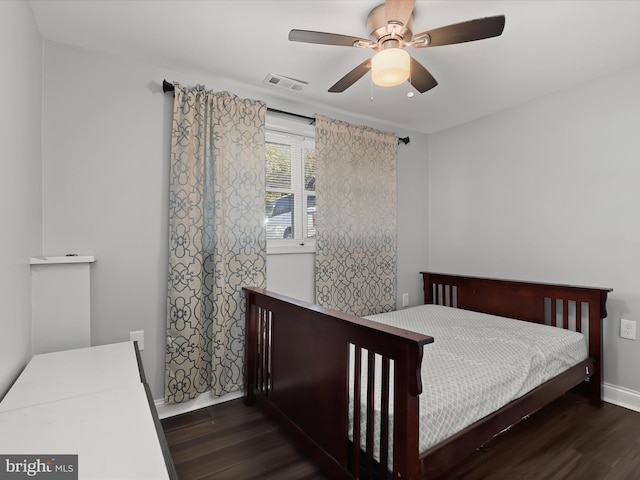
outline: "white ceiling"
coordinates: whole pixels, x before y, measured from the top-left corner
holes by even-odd
[[[366,20],[368,12],[382,0],[253,0],[199,0],[195,1],[169,0],[30,0],[38,28],[45,39],[97,51],[114,53],[178,71],[197,71],[224,77],[267,90],[269,94],[321,107],[325,105],[364,118],[373,118],[395,126],[426,133],[438,131],[610,73],[640,64],[640,0],[587,0],[583,1],[527,0],[417,0],[414,13],[413,33],[477,18],[502,14],[507,17],[503,36],[465,44],[409,50],[436,78],[440,85],[428,92],[407,97],[412,87],[407,84],[388,88],[372,86],[369,74],[343,93],[327,93],[328,88],[371,54],[371,50],[288,42],[288,32],[293,28],[337,33],[368,38]],[[287,91],[261,84],[269,72],[310,82],[302,92]]]

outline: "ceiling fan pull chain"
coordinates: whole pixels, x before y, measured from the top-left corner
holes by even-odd
[[[374,100],[373,91],[373,80],[371,77],[370,82],[370,101],[372,104]]]

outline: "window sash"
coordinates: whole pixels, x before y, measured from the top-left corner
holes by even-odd
[[[315,159],[315,139],[306,135],[302,136],[287,132],[282,132],[268,129],[265,133],[266,144],[281,145],[285,146],[289,149],[291,164],[289,189],[282,186],[277,186],[267,180],[267,191],[270,195],[265,197],[265,201],[276,194],[281,194],[280,199],[291,194],[293,201],[293,209],[290,219],[283,217],[280,221],[285,223],[271,229],[267,222],[268,238],[268,244],[281,246],[294,246],[315,244],[315,182],[305,182],[305,163],[310,166],[314,165],[308,156],[312,151]],[[275,238],[274,236],[286,231],[285,226],[292,223],[293,233],[293,238]],[[276,217],[277,215],[273,217],[267,216],[266,220]],[[289,199],[281,201],[287,203]],[[280,182],[283,185],[287,182]]]

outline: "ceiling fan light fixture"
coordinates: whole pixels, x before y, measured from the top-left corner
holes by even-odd
[[[410,75],[410,55],[404,50],[400,48],[389,48],[378,52],[371,60],[372,79],[375,84],[381,86],[395,86],[407,81]]]

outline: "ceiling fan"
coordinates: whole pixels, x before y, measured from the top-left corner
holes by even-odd
[[[415,0],[386,0],[386,3],[376,7],[368,14],[367,25],[371,32],[370,37],[374,40],[345,35],[305,30],[291,30],[288,37],[290,41],[362,48],[369,48],[378,52],[371,58],[366,60],[344,76],[330,88],[328,92],[343,92],[371,70],[374,83],[385,86],[395,86],[407,80],[422,94],[438,85],[434,77],[416,60],[406,52],[405,47],[422,48],[469,42],[498,36],[502,34],[505,23],[505,15],[482,18],[446,26],[416,34],[411,32]]]

